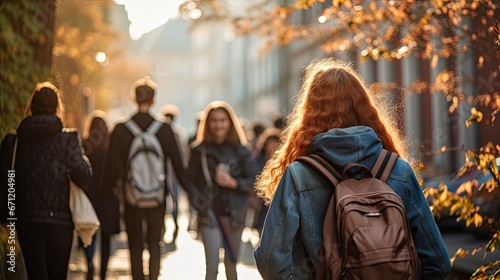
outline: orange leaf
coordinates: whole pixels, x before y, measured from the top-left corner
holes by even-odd
[[[483,218],[480,214],[476,213],[475,213],[473,217],[473,220],[476,227],[479,227],[483,222]]]

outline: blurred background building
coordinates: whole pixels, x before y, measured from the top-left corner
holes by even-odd
[[[263,39],[254,35],[248,36],[237,36],[230,26],[213,23],[204,23],[193,25],[191,20],[177,16],[133,41],[128,35],[130,22],[124,5],[116,4],[111,11],[111,24],[128,39],[117,44],[130,44],[125,56],[142,66],[126,70],[130,73],[125,77],[113,77],[116,92],[109,111],[113,121],[135,110],[130,95],[130,87],[135,80],[145,75],[151,76],[160,86],[153,111],[157,112],[161,106],[171,102],[180,108],[180,114],[176,121],[190,133],[194,133],[196,123],[193,116],[212,100],[224,100],[233,106],[238,115],[249,120],[258,119],[268,120],[277,112],[286,115],[293,105],[293,97],[299,90],[304,67],[313,59],[326,56],[319,46],[305,41],[298,41],[286,46],[276,46],[262,56],[259,51],[264,44]],[[327,55],[352,62],[365,78],[367,83],[390,94],[388,101],[400,107],[401,125],[412,146],[410,150],[415,158],[421,158],[433,175],[448,174],[458,169],[464,162],[464,151],[433,153],[444,147],[481,147],[487,140],[500,143],[500,134],[480,123],[468,128],[463,124],[470,115],[471,104],[447,98],[442,94],[431,94],[428,89],[418,93],[411,90],[410,84],[419,80],[432,83],[442,70],[452,65],[457,77],[463,81],[471,81],[478,71],[492,71],[488,67],[477,70],[475,64],[478,54],[463,56],[457,53],[446,59],[441,58],[437,61],[410,56],[394,61],[380,60],[376,61],[368,57],[362,62],[356,54],[360,52],[352,47],[347,51],[339,51]],[[327,1],[295,15],[292,20],[299,24],[316,23],[322,10],[332,3]],[[482,92],[481,85],[462,82],[463,92],[467,94]],[[232,0],[233,13],[241,13],[249,1]],[[409,50],[401,48],[398,52],[402,54]],[[454,111],[449,111],[452,104],[456,104]],[[119,64],[114,67],[128,67]]]

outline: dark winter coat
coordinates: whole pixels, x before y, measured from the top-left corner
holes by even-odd
[[[80,141],[76,130],[64,129],[60,119],[53,115],[35,115],[26,118],[22,121],[17,130],[18,143],[14,171],[10,173],[14,145],[16,136],[9,133],[3,140],[1,146],[1,167],[2,171],[0,187],[2,192],[1,215],[2,223],[9,217],[17,217],[17,223],[38,223],[48,225],[57,225],[73,227],[69,204],[70,177],[80,188],[87,192],[91,175],[91,168],[87,158],[83,155]],[[15,211],[7,213],[7,193],[15,194],[12,206],[15,206]],[[15,179],[8,182],[9,175]]]
[[[115,196],[111,196],[104,198],[99,195],[99,191],[102,187],[102,182],[104,170],[104,163],[107,150],[106,149],[104,144],[100,143],[96,143],[90,139],[84,139],[82,143],[85,153],[89,160],[92,166],[93,174],[94,175],[89,186],[89,197],[93,204],[101,224],[100,228],[106,235],[116,234],[120,232],[120,218],[119,201]],[[103,141],[107,141],[107,139],[97,139]]]
[[[242,225],[245,221],[246,210],[249,202],[249,196],[254,194],[253,184],[257,171],[257,166],[251,155],[251,151],[241,144],[233,145],[226,142],[222,144],[208,143],[204,143],[192,149],[188,172],[188,185],[192,192],[190,197],[192,205],[197,209],[202,216],[207,214],[211,208],[217,215],[226,216],[231,216],[233,220]],[[236,189],[231,189],[218,186],[215,182],[215,172],[216,166],[220,163],[224,163],[229,165],[230,169],[230,175],[238,181],[238,185]],[[201,157],[202,147],[206,147],[207,163],[213,186],[213,190],[209,189],[203,173]]]

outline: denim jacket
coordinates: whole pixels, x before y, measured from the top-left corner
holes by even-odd
[[[319,173],[304,163],[295,161],[287,167],[279,183],[267,215],[260,243],[254,252],[257,268],[264,279],[314,279],[318,256],[322,240],[322,227],[325,214],[333,189],[330,182]],[[451,269],[450,260],[443,239],[432,215],[426,199],[409,163],[399,157],[386,182],[401,198],[406,209],[413,237],[421,263],[422,279],[444,279]],[[372,168],[382,148],[381,141],[370,127],[360,126],[341,129],[333,129],[315,136],[310,148],[310,152],[319,154],[328,160],[337,169],[342,171],[349,162],[356,162]]]

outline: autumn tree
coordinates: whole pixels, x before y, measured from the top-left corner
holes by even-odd
[[[500,156],[500,142],[495,121],[500,108],[500,3],[492,0],[428,0],[424,1],[408,0],[403,1],[383,0],[305,0],[283,1],[251,1],[243,12],[236,12],[231,1],[194,0],[185,2],[179,9],[184,17],[193,19],[193,26],[213,22],[232,25],[238,36],[257,35],[266,40],[260,51],[264,54],[274,47],[291,44],[298,41],[306,41],[322,49],[326,55],[334,55],[339,52],[354,53],[359,61],[397,61],[410,55],[429,62],[431,67],[436,67],[438,60],[464,56],[472,57],[476,68],[476,74],[470,78],[457,75],[457,65],[452,64],[438,73],[434,80],[414,80],[410,87],[418,93],[444,94],[449,103],[450,115],[455,111],[460,103],[471,104],[470,116],[463,125],[468,127],[474,123],[492,131],[491,135],[497,135],[481,147],[443,147],[437,151],[425,151],[432,154],[463,150],[466,164],[460,169],[459,174],[473,167],[492,174],[493,179],[483,186],[478,186],[476,182],[467,182],[455,193],[448,192],[446,186],[426,191],[428,196],[433,198],[432,210],[435,214],[446,208],[469,226],[485,226],[491,229],[491,239],[485,249],[487,253],[495,251],[500,247],[500,221],[481,215],[480,210],[473,202],[473,196],[480,191],[494,192],[499,186],[500,178],[495,159]],[[478,268],[473,279],[498,279],[500,272],[500,261]],[[475,84],[475,92],[466,92],[462,86],[465,82]],[[456,256],[461,257],[475,252],[458,251]]]
[[[67,125],[71,127],[78,127],[84,105],[84,100],[83,90],[88,87],[87,93],[91,94],[96,91],[102,92],[101,96],[106,96],[104,84],[103,65],[109,62],[108,56],[116,54],[110,47],[109,42],[118,40],[117,35],[111,30],[107,16],[112,3],[108,1],[88,1],[83,4],[79,1],[69,0],[62,1],[46,0],[7,0],[0,3],[0,24],[1,28],[0,37],[0,105],[1,115],[0,130],[0,138],[17,127],[24,114],[26,103],[37,82],[51,81],[63,91],[63,101],[66,108]],[[99,98],[98,102],[105,102]]]
[[[108,1],[89,1],[83,4],[78,0],[65,1],[58,6],[55,28],[55,38],[53,52],[53,68],[59,85],[63,92],[66,111],[67,125],[71,127],[81,127],[83,117],[96,107],[102,109],[106,108],[108,101],[109,89],[106,85],[106,68],[110,63],[111,57],[115,59],[120,55],[120,51],[112,43],[123,39],[117,32],[112,29],[109,23],[109,12],[113,3]]]

